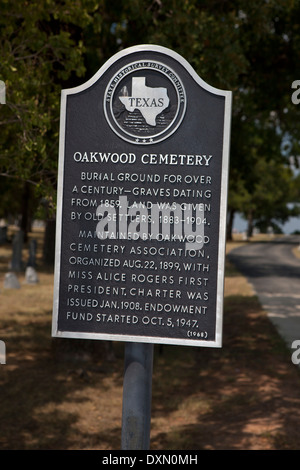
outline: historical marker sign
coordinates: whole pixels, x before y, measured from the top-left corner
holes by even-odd
[[[53,336],[218,347],[222,344],[222,323],[228,166],[231,110],[231,92],[216,89],[205,83],[182,57],[166,48],[149,45],[141,45],[122,51],[110,59],[93,78],[81,86],[62,91],[58,194]]]

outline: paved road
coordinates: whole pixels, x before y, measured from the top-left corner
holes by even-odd
[[[268,315],[290,348],[293,340],[300,340],[300,260],[293,255],[292,249],[299,246],[300,240],[300,236],[286,236],[267,243],[250,243],[233,250],[229,255],[229,259],[247,278],[254,288],[264,309],[268,312]]]

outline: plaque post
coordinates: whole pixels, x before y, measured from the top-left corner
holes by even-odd
[[[153,359],[153,344],[137,343],[127,342],[125,346],[124,375],[123,394],[122,425],[122,429],[121,444],[122,450],[148,450],[150,445],[151,400],[152,396],[152,381]]]

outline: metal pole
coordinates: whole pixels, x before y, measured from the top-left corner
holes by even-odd
[[[150,446],[151,398],[152,400],[152,381],[153,359],[153,344],[133,343],[125,343],[125,363],[123,391],[122,430],[121,442],[122,450],[148,450]]]

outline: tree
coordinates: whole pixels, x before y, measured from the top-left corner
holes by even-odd
[[[57,172],[60,93],[62,86],[76,82],[77,77],[83,77],[85,72],[84,57],[85,50],[81,39],[82,31],[92,20],[89,12],[95,8],[96,2],[84,1],[75,3],[69,0],[62,2],[51,0],[44,2],[31,1],[24,2],[3,0],[1,5],[0,28],[1,32],[0,49],[0,76],[6,83],[6,105],[1,107],[0,128],[0,183],[2,187],[7,186],[6,179],[15,180],[15,190],[22,192],[19,210],[22,213],[21,223],[26,235],[30,205],[36,206],[38,201],[46,197],[48,201],[48,209],[52,209],[52,213],[48,210],[48,215],[51,220],[55,208]],[[7,213],[7,208],[2,208],[3,212]],[[6,207],[12,207],[11,203]]]
[[[241,211],[248,220],[248,237],[252,236],[254,225],[265,232],[270,226],[278,231],[277,222],[285,223],[291,215],[297,215],[294,211],[287,206],[292,201],[293,179],[291,170],[283,164],[278,164],[274,161],[267,161],[261,157],[257,162],[254,168],[255,182],[252,187],[252,191],[249,195],[248,200],[245,204],[243,210]]]
[[[228,234],[230,234],[235,212],[244,212],[250,201],[257,185],[257,169],[262,161],[264,165],[270,165],[271,175],[276,165],[286,174],[285,166],[291,153],[299,153],[300,120],[299,111],[291,102],[291,85],[300,72],[297,58],[300,45],[299,26],[298,22],[300,7],[298,2],[279,0],[255,0],[251,2],[240,0],[229,2],[214,0],[210,2],[197,0],[181,1],[153,0],[128,2],[114,28],[118,43],[124,46],[131,45],[132,38],[144,37],[144,42],[161,44],[177,51],[189,61],[203,79],[216,87],[233,90],[232,142],[229,187],[229,219]],[[284,154],[281,150],[287,134],[289,135],[289,153]],[[284,197],[280,218],[285,209],[286,198]],[[278,200],[274,197],[277,207],[274,213],[278,214]],[[260,219],[263,211],[263,204],[260,208]],[[270,216],[266,212],[265,219]],[[248,213],[249,218],[253,208]]]
[[[82,77],[85,71],[83,60],[84,50],[80,41],[75,42],[73,38],[79,17],[79,11],[73,7],[73,1],[65,2],[64,8],[61,3],[50,0],[45,4],[36,1],[23,3],[16,0],[10,2],[3,0],[0,21],[1,34],[0,51],[1,56],[0,75],[5,80],[7,91],[7,105],[1,108],[0,159],[2,176],[13,176],[36,186],[43,185],[49,190],[55,187],[56,179],[57,142],[59,117],[59,99],[61,84],[75,74]]]

